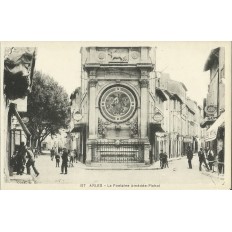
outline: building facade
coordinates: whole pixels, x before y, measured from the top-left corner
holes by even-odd
[[[71,97],[71,115],[70,130],[73,143],[72,148],[78,150],[80,161],[87,164],[108,162],[113,163],[125,163],[129,162],[150,164],[159,160],[159,155],[162,151],[167,153],[169,158],[175,158],[184,155],[187,147],[189,144],[193,149],[194,137],[198,138],[200,119],[198,111],[200,111],[196,103],[193,108],[188,101],[186,96],[187,90],[186,86],[182,83],[171,79],[168,74],[155,72],[155,49],[148,47],[122,47],[118,48],[104,47],[88,47],[81,49],[82,62],[81,69],[81,87],[75,90]],[[195,146],[197,151],[199,145]]]
[[[81,49],[82,61],[80,111],[76,113],[79,120],[75,120],[71,132],[79,133],[80,139],[80,152],[83,162],[87,164],[103,162],[110,162],[119,163],[132,162],[150,164],[150,145],[148,127],[149,129],[149,106],[150,102],[149,91],[150,72],[154,69],[153,54],[153,49],[149,47],[120,47],[115,48],[109,47],[88,47]]]
[[[206,134],[205,138],[206,146],[214,150],[215,156],[224,146],[225,124],[225,49],[222,47],[218,47],[211,51],[207,60],[204,67],[204,71],[209,71],[210,81],[208,87],[208,92],[206,98],[203,103],[204,113],[204,119],[201,125],[201,127],[206,129]]]
[[[0,139],[3,141],[1,145],[6,156],[4,160],[4,176],[7,182],[9,181],[9,177],[12,173],[10,160],[17,150],[21,142],[23,142],[30,146],[31,133],[30,133],[25,124],[27,119],[20,116],[21,112],[25,113],[27,110],[27,96],[31,89],[33,79],[33,75],[36,57],[36,48],[30,47],[6,47],[4,55],[4,69],[3,78],[4,76],[3,88],[1,91],[1,97],[3,100],[3,106],[4,108],[1,116],[4,118],[4,126],[2,129],[4,137]]]
[[[162,73],[158,75],[157,84],[161,90],[165,93],[167,99],[164,103],[165,112],[164,121],[164,128],[166,133],[168,134],[167,139],[168,148],[165,150],[168,154],[169,158],[176,158],[182,156],[186,154],[187,147],[190,146],[193,151],[197,152],[202,144],[202,130],[200,127],[200,123],[202,120],[202,111],[200,106],[198,106],[196,102],[187,97],[187,89],[185,85],[181,82],[176,81],[171,79],[169,75],[170,74]]]

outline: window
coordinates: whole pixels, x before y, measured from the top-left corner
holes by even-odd
[[[176,100],[174,100],[174,109],[176,109]]]

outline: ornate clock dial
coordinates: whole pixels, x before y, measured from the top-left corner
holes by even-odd
[[[133,115],[136,109],[137,103],[134,95],[133,92],[126,87],[122,86],[113,86],[106,90],[102,95],[100,101],[100,109],[103,116],[110,121],[119,123],[122,122],[129,120]]]

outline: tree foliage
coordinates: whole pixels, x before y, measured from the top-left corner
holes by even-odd
[[[29,120],[28,127],[32,134],[32,142],[38,141],[39,149],[42,141],[49,135],[55,135],[60,128],[65,128],[67,125],[67,120],[69,116],[69,101],[68,94],[64,91],[63,87],[59,86],[57,82],[51,77],[40,72],[35,72],[33,80],[32,92],[28,96],[28,111],[27,109]]]

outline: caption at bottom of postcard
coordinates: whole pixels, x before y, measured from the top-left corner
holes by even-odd
[[[160,184],[80,184],[80,188],[159,188],[161,187]]]

